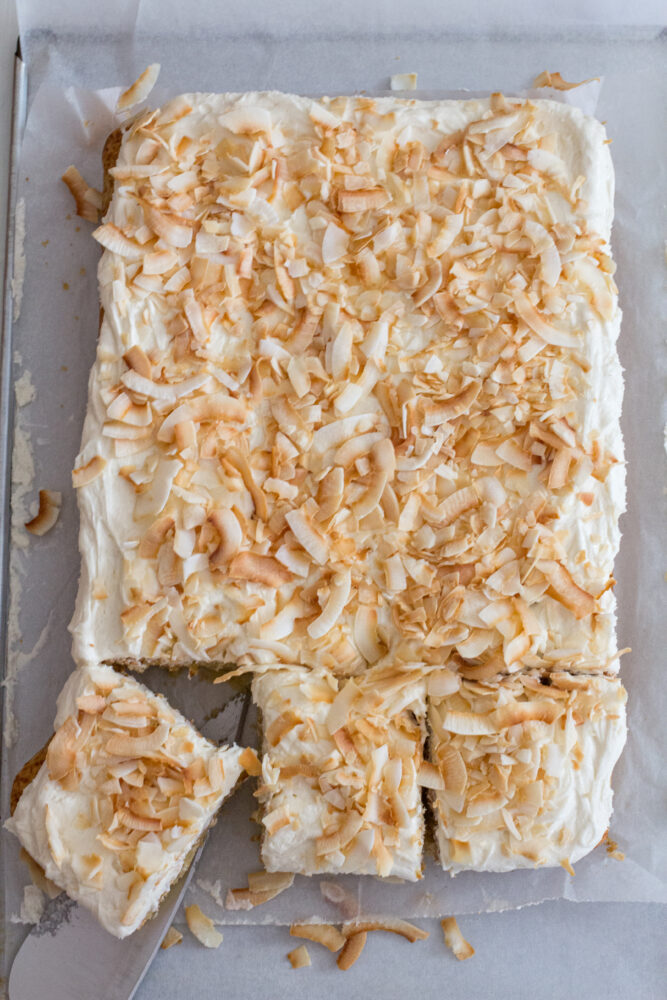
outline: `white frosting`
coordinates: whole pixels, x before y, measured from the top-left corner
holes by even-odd
[[[332,873],[377,874],[413,880],[421,877],[424,826],[418,772],[422,756],[423,732],[420,720],[424,712],[424,687],[420,679],[407,687],[402,697],[406,708],[395,714],[381,706],[369,709],[369,698],[377,689],[361,682],[361,698],[348,714],[346,731],[350,749],[343,751],[329,731],[328,718],[336,692],[336,678],[316,671],[288,670],[264,672],[253,681],[253,695],[262,715],[264,742],[261,783],[258,795],[263,806],[262,859],[267,871],[287,871],[305,874]],[[321,838],[335,834],[358,816],[354,835],[344,839],[339,848],[323,849]],[[375,728],[377,741],[371,744],[355,726],[360,719]],[[304,766],[310,773],[286,775],[283,769]],[[384,852],[378,851],[377,838],[384,844]]]
[[[172,666],[209,661],[221,663],[250,654],[253,661],[272,658],[334,668],[340,660],[330,651],[342,635],[350,646],[348,669],[365,665],[354,642],[353,599],[339,617],[339,627],[322,643],[311,644],[302,621],[295,620],[276,644],[264,639],[276,614],[304,585],[314,591],[332,569],[328,565],[275,590],[253,582],[228,587],[200,561],[182,585],[160,585],[150,561],[137,556],[136,545],[166,497],[179,461],[170,453],[152,451],[159,464],[152,488],[137,507],[134,486],[118,474],[121,467],[142,466],[147,455],[115,458],[113,440],[102,432],[107,417],[104,396],[127,369],[121,355],[137,343],[150,355],[157,355],[176,379],[224,368],[222,385],[243,374],[246,351],[255,356],[258,336],[242,308],[211,324],[207,346],[198,352],[199,365],[179,365],[171,353],[169,325],[184,309],[178,295],[158,293],[126,280],[122,255],[105,251],[99,271],[103,319],[96,366],[91,374],[89,407],[78,466],[101,454],[107,463],[102,475],[80,489],[82,574],[72,629],[76,660],[140,661],[144,658]],[[608,241],[613,207],[613,172],[602,125],[570,106],[537,100],[535,135],[553,136],[554,149],[536,149],[535,168],[556,174],[568,191],[579,175],[586,178],[574,209],[564,197],[552,194],[549,210],[554,221],[585,225]],[[622,381],[615,345],[621,313],[604,322],[581,295],[574,297],[565,327],[588,330],[577,353],[591,369],[585,377],[578,365],[568,365],[578,398],[568,414],[584,447],[597,437],[603,449],[622,459],[619,418]],[[160,112],[161,134],[174,146],[184,134],[202,149],[221,137],[240,108],[271,122],[272,143],[288,155],[314,133],[310,114],[328,103],[274,93],[237,95],[184,95]],[[587,508],[569,488],[557,500],[565,561],[581,585],[597,594],[605,585],[619,541],[617,519],[624,506],[623,470],[620,465],[601,482],[586,476],[585,465],[578,474],[577,493],[593,492],[593,505]],[[544,651],[570,652],[569,666],[581,669],[604,667],[616,650],[613,593],[602,596],[592,630],[590,618],[576,623],[569,611],[547,596],[535,610],[543,631],[534,638],[524,666],[544,666]],[[375,101],[376,157],[379,164],[388,134],[403,144],[419,140],[431,151],[443,137],[487,114],[489,101],[404,102],[388,98]],[[404,638],[396,633],[390,612],[395,593],[384,585],[384,562],[391,553],[406,548],[406,535],[380,523],[369,543],[348,532],[364,555],[366,576],[379,586],[378,629],[387,649],[388,663]],[[236,211],[234,227],[276,225],[296,242],[299,255],[311,253],[321,237],[304,212],[258,193],[250,205]],[[237,505],[248,518],[254,512],[248,494],[236,491],[203,461],[197,487],[207,511]],[[425,349],[433,333],[412,310],[410,295],[401,296],[404,313],[390,328],[390,344],[407,356]],[[152,612],[167,623],[155,649],[142,644],[142,627],[123,629],[119,616],[137,594],[151,602]],[[108,218],[127,232],[142,223],[131,181],[119,178]],[[265,445],[267,409],[261,403],[249,416],[251,448]],[[386,434],[386,419],[375,393],[368,393],[348,413],[375,415]],[[143,135],[125,138],[118,165],[135,169]],[[353,99],[329,105],[345,121],[366,121]],[[203,639],[194,633],[202,621],[218,622]],[[385,362],[397,376],[403,368],[392,353]],[[261,606],[250,618],[244,611],[248,598]],[[178,111],[187,106],[193,110],[179,119]],[[452,363],[446,349],[441,356],[446,366]],[[421,655],[418,641],[410,656]]]
[[[159,832],[142,834],[130,857],[106,846],[99,838],[109,828],[104,819],[104,805],[109,793],[101,787],[108,779],[108,767],[123,760],[105,753],[103,738],[94,732],[77,757],[80,779],[76,788],[65,789],[60,781],[50,779],[47,762],[43,764],[33,781],[25,789],[13,815],[5,824],[18,838],[25,849],[42,867],[48,877],[71,897],[91,910],[107,930],[119,938],[129,935],[151,916],[183,867],[193,847],[198,843],[220,806],[244,772],[239,760],[241,749],[235,746],[219,749],[203,738],[181,714],[170,708],[164,698],[153,694],[132,678],[117,675],[110,666],[95,665],[74,671],[60,694],[54,728],[58,729],[70,716],[81,718],[76,699],[106,691],[108,703],[146,697],[170,731],[163,749],[165,761],[170,761],[175,773],[202,762],[205,770],[216,757],[225,769],[222,787],[204,797],[184,793],[177,801],[179,816]],[[127,899],[139,870],[144,881]]]
[[[626,739],[625,691],[617,679],[590,678],[586,690],[571,690],[566,697],[554,698],[553,688],[541,686],[535,679],[531,688],[521,677],[488,687],[464,683],[459,692],[447,699],[431,700],[429,708],[430,758],[436,765],[447,751],[457,750],[467,770],[467,784],[462,795],[440,791],[432,793],[441,866],[455,873],[463,870],[508,871],[516,868],[573,864],[597,846],[609,824],[612,808],[611,776]],[[558,713],[554,721],[530,721],[504,728],[494,726],[492,713],[502,706],[531,703],[555,705]],[[491,724],[483,735],[460,735],[451,731],[462,726],[455,712],[469,713]]]

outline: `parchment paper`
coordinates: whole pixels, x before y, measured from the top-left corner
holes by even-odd
[[[342,23],[355,28],[355,12],[322,30],[293,16],[306,4],[288,3],[284,22],[249,15],[249,31],[225,36],[212,14],[215,3],[200,3],[195,26],[179,21],[172,3],[160,3],[160,26],[174,28],[174,34],[154,36],[156,3],[115,5],[115,37],[104,36],[97,9],[80,22],[70,16],[67,24],[52,22],[48,33],[35,30],[37,11],[32,0],[22,8],[24,45],[31,69],[30,111],[23,146],[20,195],[26,210],[26,270],[21,314],[14,331],[21,401],[36,397],[17,410],[17,455],[14,502],[16,527],[12,558],[13,598],[5,736],[16,738],[5,749],[3,764],[4,804],[12,775],[50,735],[56,695],[72,667],[66,626],[72,612],[78,573],[76,501],[69,481],[85,409],[87,375],[95,354],[98,306],[95,272],[98,254],[87,223],[73,215],[70,196],[58,178],[72,161],[92,184],[101,181],[100,149],[114,122],[111,113],[119,85],[127,85],[148,62],[161,61],[163,68],[151,104],[184,90],[281,89],[300,93],[373,92],[386,88],[391,73],[418,71],[421,90],[443,94],[449,88],[519,92],[543,69],[560,70],[567,79],[605,75],[597,115],[608,123],[617,176],[616,221],[612,238],[624,317],[620,348],[627,379],[623,422],[628,460],[629,511],[623,518],[624,541],[617,565],[620,645],[634,648],[623,661],[622,676],[629,691],[629,742],[614,777],[616,795],[611,834],[626,855],[625,861],[612,860],[601,847],[577,865],[574,880],[561,870],[448,876],[429,861],[420,884],[389,884],[373,878],[338,877],[363,911],[417,917],[512,908],[553,898],[592,901],[656,901],[665,898],[664,790],[660,755],[664,746],[665,588],[663,396],[667,366],[660,317],[664,304],[664,130],[659,127],[666,97],[660,45],[649,28],[538,36],[525,27],[518,33],[493,34],[469,24],[466,35],[448,36],[438,6],[417,2],[412,11],[431,14],[430,31],[395,20],[393,37],[385,33],[381,20],[365,26],[365,34],[340,33]],[[297,878],[291,891],[250,912],[224,910],[218,905],[230,887],[244,885],[247,873],[260,867],[251,783],[224,808],[196,874],[190,898],[221,923],[271,923],[310,918],[335,919],[339,914],[321,895],[318,879]],[[149,672],[145,680],[199,722],[228,696],[223,687]],[[30,539],[21,527],[40,487],[63,490],[63,511],[56,529],[41,539]],[[18,845],[3,832],[7,920],[19,912],[27,872],[18,860]],[[567,94],[589,110],[598,93],[593,86]],[[22,929],[9,922],[8,954]]]

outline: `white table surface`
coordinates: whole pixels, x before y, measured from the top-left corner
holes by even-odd
[[[294,971],[285,956],[298,943],[284,927],[225,927],[224,931],[225,979],[212,969],[210,991],[196,1000],[247,1000],[258,997],[267,1000],[289,996],[291,1000],[344,997],[349,1000],[406,998],[468,1000],[555,1000],[577,998],[588,1000],[665,1000],[667,996],[667,957],[664,907],[648,904],[574,904],[561,901],[504,913],[469,916],[459,921],[464,934],[477,950],[470,961],[457,962],[444,945],[439,922],[425,921],[421,924],[431,932],[429,940],[412,945],[395,935],[371,934],[364,955],[353,969],[343,974],[335,966],[335,956],[317,944],[308,945],[313,967]],[[199,967],[212,957],[186,932],[182,943],[158,956],[138,992],[136,1000],[184,1000],[187,996],[190,964],[196,961]],[[13,56],[17,39],[14,0],[0,0],[0,270],[3,264],[9,121]],[[657,7],[640,1],[637,8]]]

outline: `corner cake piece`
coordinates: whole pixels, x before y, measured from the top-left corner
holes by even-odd
[[[454,873],[462,870],[503,871],[526,867],[563,865],[566,869],[594,848],[606,831],[612,807],[611,775],[626,739],[625,692],[617,678],[576,676],[554,671],[545,685],[538,676],[520,675],[491,684],[462,681],[450,674],[451,694],[429,700],[429,755],[440,776],[440,788],[431,793],[441,865]]]
[[[39,770],[25,787],[6,826],[58,887],[93,912],[107,931],[121,938],[131,934],[149,918],[182,870],[225,799],[230,795],[243,774],[242,750],[236,746],[218,748],[202,737],[182,715],[138,682],[102,665],[81,668],[73,673],[60,694],[54,732]]]
[[[73,628],[75,658],[145,665],[301,664],[351,675],[379,663],[453,664],[479,678],[525,669],[610,670],[616,654],[612,568],[624,499],[620,406],[622,378],[615,346],[620,321],[608,244],[613,208],[613,173],[603,126],[568,105],[492,97],[487,100],[426,102],[358,97],[315,100],[276,93],[237,95],[187,94],[132,121],[122,138],[108,216],[95,235],[105,248],[99,270],[103,320],[82,445],[74,476],[80,502],[82,574]]]
[[[257,794],[263,806],[262,858],[267,871],[288,871],[306,874],[337,873],[375,874],[415,880],[421,877],[424,828],[420,783],[424,735],[424,683],[420,677],[399,677],[388,672],[339,681],[330,673],[300,669],[266,671],[253,680],[253,695],[263,717],[263,754],[261,783]]]

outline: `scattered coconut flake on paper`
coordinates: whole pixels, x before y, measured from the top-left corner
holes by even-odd
[[[286,954],[291,964],[293,969],[298,969],[308,967],[311,965],[311,961],[309,953],[305,945],[302,945]]]
[[[41,537],[51,530],[55,525],[59,517],[62,504],[62,494],[58,491],[40,489],[38,510],[35,516],[24,525],[27,531],[36,536]]]
[[[390,89],[393,91],[408,91],[417,89],[417,85],[418,77],[417,73],[406,73],[402,74],[395,74],[390,77]]]
[[[560,72],[554,72],[544,71],[536,77],[533,83],[533,88],[549,88],[561,91],[565,91],[573,89],[594,81],[599,80],[599,77],[590,78],[577,82],[568,82],[564,80]]]
[[[185,908],[185,915],[187,924],[190,931],[204,947],[215,949],[219,947],[223,940],[223,935],[215,929],[214,922],[207,916],[203,912],[197,904],[193,904]]]
[[[164,937],[160,946],[162,950],[166,950],[182,942],[183,934],[172,925],[168,930]]]
[[[450,948],[457,959],[461,961],[465,960],[471,957],[475,954],[475,950],[463,936],[461,932],[455,917],[441,919],[441,924],[443,931],[445,944]]]
[[[88,184],[74,165],[70,165],[64,173],[61,178],[68,188],[74,199],[76,206],[76,215],[88,221],[97,222],[103,205],[103,196],[101,192],[93,188]]]
[[[148,96],[157,82],[160,70],[160,63],[155,63],[148,66],[131,86],[120,95],[116,108],[117,111],[125,111],[144,101]]]

